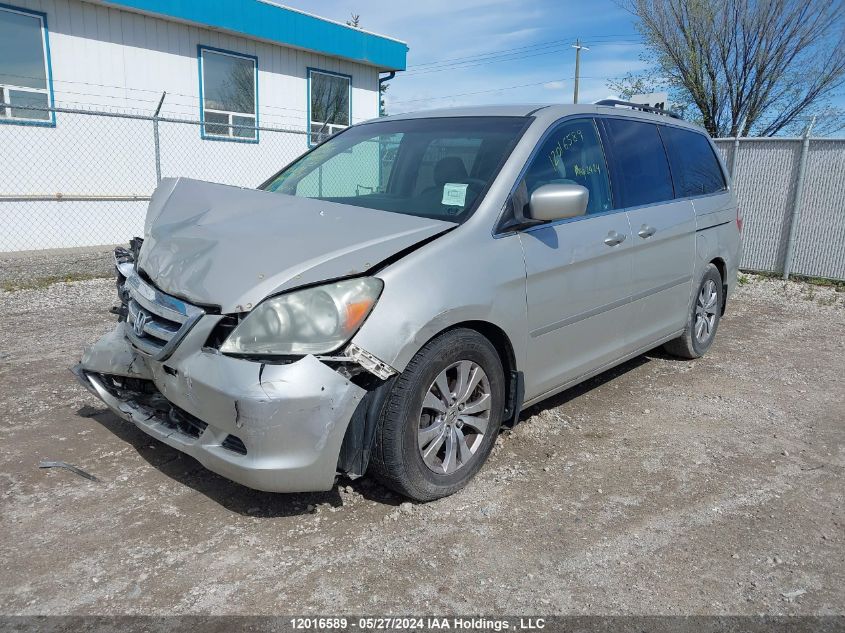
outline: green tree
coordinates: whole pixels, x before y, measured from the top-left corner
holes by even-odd
[[[379,116],[387,116],[387,110],[384,96],[389,86],[389,82],[379,82]]]

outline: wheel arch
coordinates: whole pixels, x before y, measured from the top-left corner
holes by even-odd
[[[721,309],[721,316],[725,314],[728,292],[727,265],[724,259],[720,257],[714,257],[709,263],[715,265],[722,279],[722,297],[723,297]]]
[[[446,332],[457,329],[470,329],[477,332],[489,340],[496,350],[501,362],[506,382],[505,409],[503,416],[503,425],[513,426],[517,422],[524,397],[524,384],[523,375],[518,366],[512,341],[504,330],[491,322],[482,320],[466,320],[454,324],[434,335],[431,339]]]
[[[356,409],[345,433],[338,462],[338,471],[357,476],[362,475],[366,472],[376,428],[387,396],[396,377],[392,377],[367,393]],[[465,320],[450,325],[435,333],[417,348],[417,352],[433,339],[447,332],[459,329],[468,329],[476,331],[490,341],[499,356],[506,380],[505,411],[503,417],[503,425],[513,426],[518,420],[524,398],[524,383],[522,373],[519,369],[513,345],[507,333],[500,327],[488,321],[478,320]]]
[[[496,325],[487,321],[475,320],[467,320],[455,324],[437,333],[432,339],[448,331],[464,328],[475,330],[487,338],[495,347],[499,355],[506,377],[509,371],[515,371],[517,368],[516,358],[512,343],[506,332]]]

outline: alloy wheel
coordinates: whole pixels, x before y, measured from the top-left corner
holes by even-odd
[[[418,445],[423,461],[429,469],[438,474],[450,474],[470,463],[481,445],[490,421],[492,394],[489,380],[483,369],[474,361],[462,360],[449,366],[440,372],[425,394],[419,418]]]
[[[716,323],[718,307],[718,295],[716,283],[711,279],[707,279],[702,288],[698,296],[696,304],[695,336],[699,343],[705,343],[710,339],[714,332]]]

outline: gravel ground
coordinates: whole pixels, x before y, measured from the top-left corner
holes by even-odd
[[[524,413],[522,423],[499,438],[492,458],[471,485],[455,496],[421,506],[404,502],[365,477],[320,494],[278,495],[255,492],[226,481],[111,415],[74,381],[67,368],[79,358],[83,346],[111,328],[112,281],[92,280],[0,294],[0,495],[1,614],[349,613],[672,614],[842,614],[845,610],[845,295],[832,289],[750,277],[732,301],[712,351],[699,361],[679,361],[653,351]],[[98,484],[66,471],[36,468],[40,459],[66,460],[98,476]]]
[[[42,288],[57,281],[73,281],[114,277],[113,247],[86,247],[80,248],[60,249],[5,253],[0,253],[0,289],[7,290]]]

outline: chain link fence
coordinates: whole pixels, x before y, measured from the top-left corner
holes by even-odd
[[[141,233],[149,197],[161,178],[181,176],[253,188],[308,149],[306,130],[244,127],[254,140],[242,141],[211,137],[200,121],[141,115],[60,108],[50,108],[56,122],[0,121],[0,252],[115,244]]]
[[[210,138],[200,121],[154,116],[54,108],[55,124],[43,121],[17,125],[0,123],[0,252],[115,244],[141,233],[148,199],[160,178],[182,176],[240,186],[255,187],[307,149],[307,131],[261,127],[232,130],[231,137],[253,137],[249,140]],[[842,196],[845,179],[845,139],[797,138],[740,138],[715,141],[732,173],[740,209],[745,219],[743,269],[845,279],[845,203]],[[46,118],[42,110],[36,118]]]

